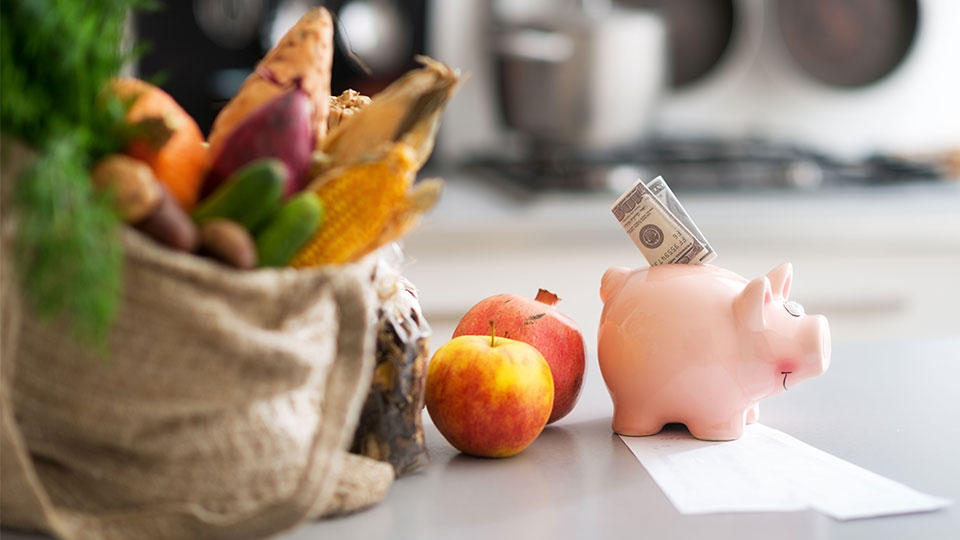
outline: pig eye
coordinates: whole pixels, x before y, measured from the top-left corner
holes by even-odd
[[[805,313],[803,306],[797,302],[792,300],[784,303],[784,307],[787,312],[791,315],[795,317],[802,317]]]

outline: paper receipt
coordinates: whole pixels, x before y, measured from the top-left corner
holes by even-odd
[[[727,442],[708,442],[695,439],[685,430],[665,431],[649,437],[621,437],[675,507],[683,514],[736,512],[817,510],[841,521],[887,515],[932,511],[950,505],[952,501],[924,494],[817,449],[773,428],[758,424],[748,425],[741,439]]]

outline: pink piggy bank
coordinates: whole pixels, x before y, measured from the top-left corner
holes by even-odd
[[[830,335],[826,317],[806,314],[798,303],[788,300],[793,267],[787,263],[752,281],[717,266],[662,265],[634,270],[621,267],[609,268],[603,276],[600,293],[604,304],[598,335],[599,366],[614,404],[613,431],[623,435],[650,435],[659,432],[666,423],[683,422],[695,438],[710,440],[733,440],[742,434],[745,424],[757,421],[759,415],[758,400],[783,392],[803,380],[821,374],[827,369],[830,358]]]

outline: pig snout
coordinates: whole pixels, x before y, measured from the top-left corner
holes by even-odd
[[[795,380],[810,378],[824,373],[829,366],[831,357],[831,340],[829,326],[826,317],[819,315],[807,315],[805,319],[802,330],[797,337],[803,359],[802,364]]]

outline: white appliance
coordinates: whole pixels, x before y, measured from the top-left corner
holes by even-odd
[[[872,152],[927,153],[960,148],[960,2],[952,0],[917,0],[918,14],[914,38],[903,59],[887,76],[868,86],[853,88],[830,87],[806,73],[786,48],[777,16],[777,2],[762,0],[734,0],[735,23],[730,42],[714,68],[701,79],[682,89],[666,92],[653,118],[653,131],[670,135],[766,136],[810,146],[843,157],[859,157]],[[472,77],[449,106],[438,151],[441,158],[454,160],[501,148],[507,135],[498,115],[493,68],[486,41],[489,6],[484,0],[444,0],[431,3],[428,27],[430,54],[470,72]]]

